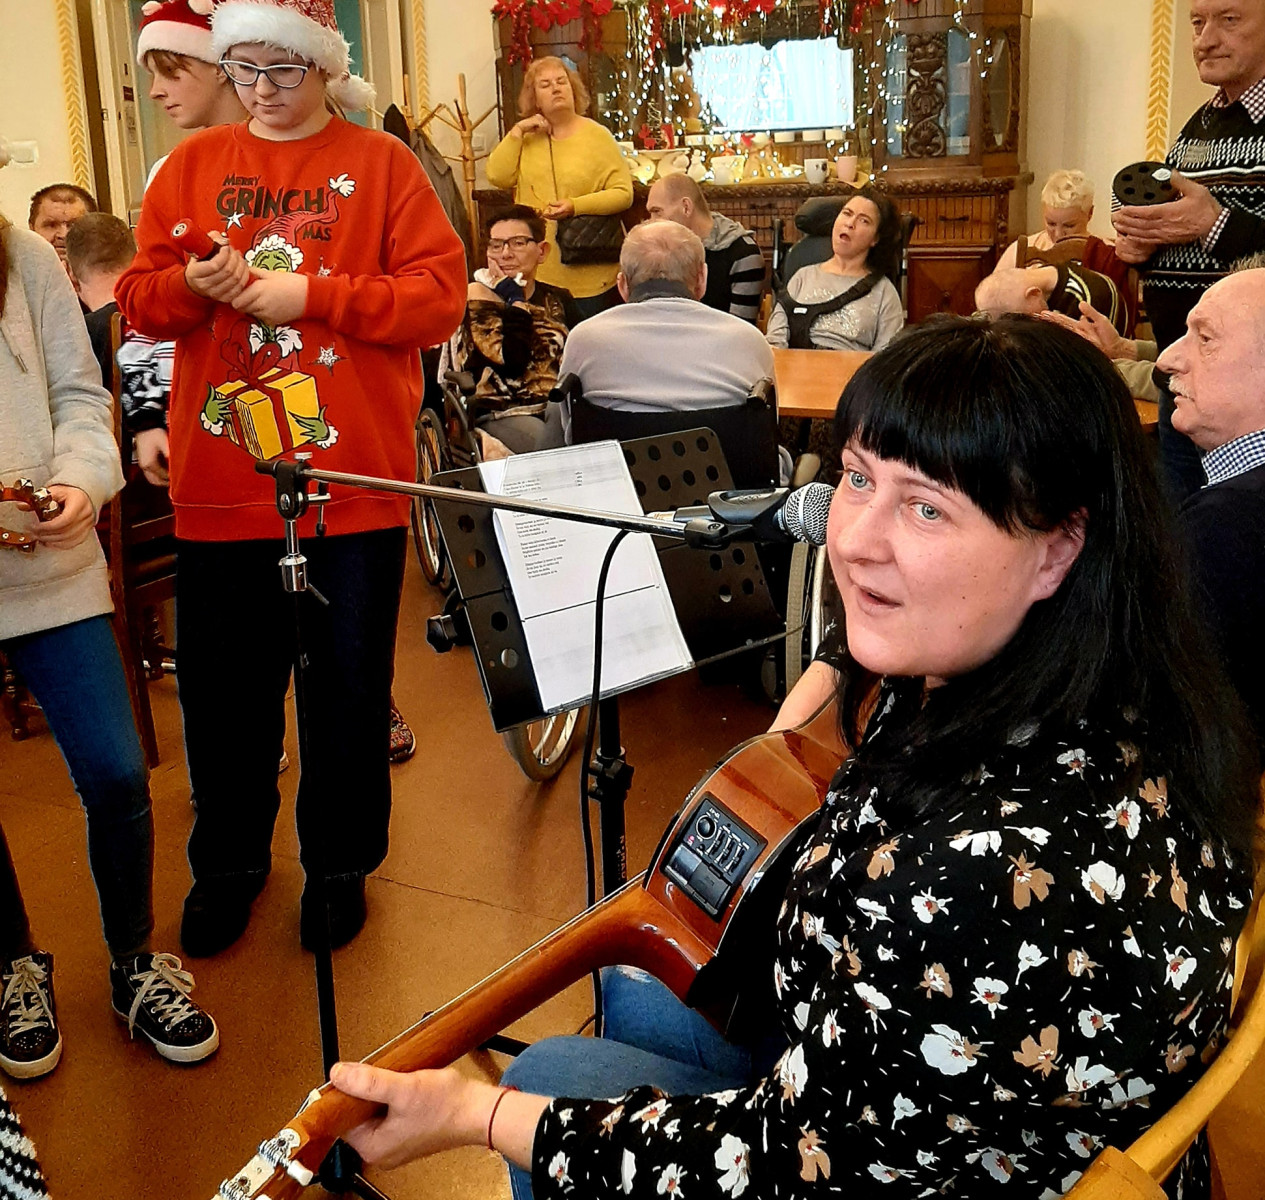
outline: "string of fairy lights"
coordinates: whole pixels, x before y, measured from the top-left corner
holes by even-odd
[[[701,46],[765,39],[770,25],[782,30],[805,10],[800,0],[761,0],[739,4],[724,0],[613,0],[613,6],[627,10],[628,55],[612,60],[611,88],[597,94],[598,114],[620,140],[629,141],[653,131],[691,101],[700,104],[698,119],[705,133],[713,128],[716,119],[707,100],[690,89],[688,72],[670,63],[669,48],[686,56]],[[862,87],[854,102],[854,127],[848,129],[849,141],[863,137],[869,144],[859,146],[862,158],[878,159],[879,137],[903,138],[904,130],[902,117],[907,81],[905,41],[897,23],[895,0],[819,0],[817,18],[801,31],[804,37],[834,37],[857,56],[871,47],[865,69],[855,73]],[[966,61],[987,81],[999,51],[991,31],[982,33],[967,21],[968,0],[953,0],[949,29],[965,39]],[[514,5],[522,18],[544,0],[497,0],[498,16]],[[862,14],[881,5],[882,16],[872,39],[862,37]],[[879,128],[870,113],[892,113],[892,128]],[[735,86],[750,91],[751,81],[738,81]],[[531,18],[541,28],[542,16],[533,12]]]

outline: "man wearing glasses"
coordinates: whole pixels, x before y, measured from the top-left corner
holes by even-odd
[[[549,421],[547,397],[557,378],[565,337],[581,318],[570,291],[537,280],[536,274],[547,253],[545,221],[533,208],[515,204],[492,215],[487,224],[487,266],[476,271],[468,292],[465,316],[448,350],[452,369],[470,373],[475,385],[473,406],[485,458],[525,452],[561,442],[561,423]]]

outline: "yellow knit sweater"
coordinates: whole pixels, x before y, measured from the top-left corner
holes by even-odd
[[[551,140],[547,135],[506,136],[486,160],[487,179],[493,187],[514,189],[516,202],[541,210],[557,199],[571,199],[577,215],[622,213],[632,205],[633,193],[630,172],[612,135],[596,121],[582,119],[578,131],[563,140]],[[564,266],[558,257],[555,222],[548,224],[549,251],[536,276],[543,282],[567,288],[577,297],[592,297],[612,287],[619,269],[617,262]]]

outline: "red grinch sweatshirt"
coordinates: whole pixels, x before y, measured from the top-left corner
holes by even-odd
[[[217,541],[281,537],[284,528],[275,508],[273,480],[255,472],[255,463],[309,450],[315,467],[412,481],[415,469],[413,426],[422,396],[419,348],[443,343],[462,320],[467,285],[463,249],[415,156],[396,138],[333,118],[321,133],[294,142],[259,140],[244,123],[201,131],[175,148],[147,191],[137,233],[139,253],[117,284],[116,297],[127,322],[144,334],[176,341],[169,423],[171,494],[178,538]],[[171,228],[185,218],[204,231],[220,230],[254,267],[303,273],[309,280],[303,317],[275,327],[192,293],[183,277],[187,256],[171,239]],[[385,528],[407,523],[408,499],[336,487],[325,513],[331,535]]]

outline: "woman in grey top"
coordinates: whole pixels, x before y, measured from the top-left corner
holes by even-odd
[[[154,952],[152,903],[153,827],[147,769],[133,719],[126,679],[110,621],[111,599],[105,559],[94,528],[101,506],[124,484],[118,447],[114,439],[110,395],[100,385],[100,373],[74,293],[56,253],[39,236],[13,227],[0,215],[0,483],[12,485],[21,477],[48,491],[61,510],[42,522],[35,512],[6,503],[0,513],[3,524],[35,541],[27,553],[0,548],[0,650],[29,686],[66,761],[87,817],[88,851],[108,951],[111,1004],[133,1037],[142,1036],[166,1059],[189,1064],[210,1056],[220,1043],[216,1022],[188,996],[194,980],[171,953]],[[34,938],[4,833],[0,828],[0,1069],[17,1079],[32,1079],[54,1070],[63,1051],[53,983],[53,958]],[[30,869],[57,872],[45,853]]]
[[[874,351],[883,348],[904,325],[904,312],[898,291],[882,270],[900,245],[900,220],[894,205],[880,192],[866,187],[848,201],[837,217],[832,230],[832,257],[824,263],[804,267],[793,275],[786,289],[777,296],[768,324],[767,339],[773,347]]]

